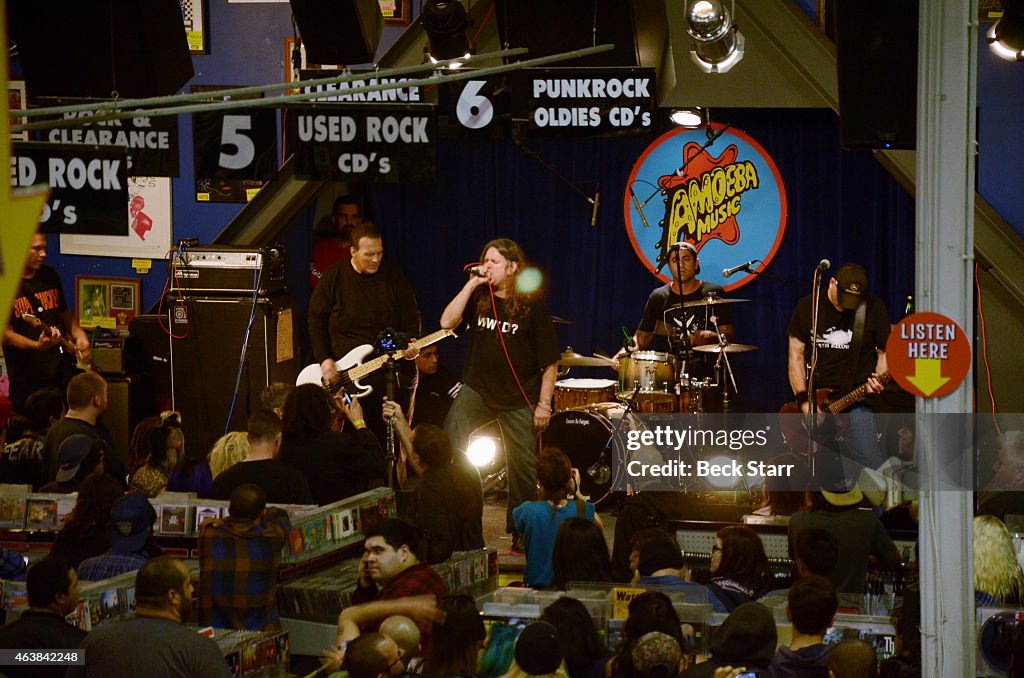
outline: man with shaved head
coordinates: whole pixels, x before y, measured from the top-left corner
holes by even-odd
[[[290,522],[286,511],[276,507],[266,508],[266,493],[256,484],[241,484],[231,492],[228,518],[215,520],[204,524],[199,539],[200,580],[199,585],[199,619],[201,624],[222,628],[254,630],[271,630],[279,627],[275,601],[275,588],[281,551],[290,528]],[[240,589],[238,582],[245,582]]]

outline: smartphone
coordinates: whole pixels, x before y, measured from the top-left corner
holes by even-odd
[[[762,678],[763,674],[758,671],[747,671],[737,675],[736,678]]]
[[[352,405],[352,399],[347,392],[343,391],[342,392],[342,396],[346,406],[349,407]]]

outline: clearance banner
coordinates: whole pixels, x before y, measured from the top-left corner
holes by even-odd
[[[635,252],[643,264],[662,281],[671,280],[667,265],[668,247],[682,239],[694,245],[701,263],[699,279],[722,286],[727,291],[738,289],[757,277],[743,270],[725,277],[724,270],[752,261],[751,271],[762,271],[768,266],[781,244],[787,220],[787,205],[785,189],[777,167],[763,147],[745,133],[713,122],[709,130],[674,129],[655,140],[638,158],[629,177],[623,201],[625,227]],[[715,136],[713,143],[702,151],[710,134]]]

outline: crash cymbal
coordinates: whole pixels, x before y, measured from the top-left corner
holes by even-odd
[[[750,301],[749,299],[731,298],[726,298],[715,296],[709,296],[698,300],[686,302],[682,304],[682,308],[687,308],[701,306],[746,302]]]
[[[693,351],[712,353],[719,353],[723,350],[727,353],[736,353],[753,351],[758,350],[758,346],[741,344],[726,344],[724,347],[716,344],[707,344],[709,345],[694,346]]]
[[[618,362],[612,359],[595,356],[588,356],[569,351],[562,353],[558,363],[559,365],[571,367],[610,367],[615,368],[618,366]]]
[[[552,315],[551,319],[554,324],[573,324],[573,321],[556,316]]]

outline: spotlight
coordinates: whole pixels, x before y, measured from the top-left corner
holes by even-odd
[[[991,50],[1002,59],[1009,61],[1024,61],[1024,0],[1003,0],[1003,16],[992,25],[986,34],[986,39]]]
[[[690,129],[695,129],[707,124],[706,117],[707,113],[707,109],[699,107],[694,107],[690,108],[681,108],[675,109],[670,113],[670,121],[679,126]]]
[[[498,448],[498,440],[492,437],[486,436],[471,436],[467,447],[466,454],[471,463],[478,468],[486,468],[495,460]]]
[[[744,46],[744,37],[734,26],[729,12],[719,0],[689,0],[686,13],[687,31],[693,43],[691,57],[695,64],[705,73],[725,73],[743,58]]]
[[[707,479],[712,488],[719,490],[731,489],[738,484],[740,477],[728,475],[709,475]],[[733,462],[732,458],[725,456],[716,456],[708,459],[709,465],[721,468],[728,468]]]
[[[531,267],[527,267],[521,271],[516,280],[516,286],[519,292],[523,294],[532,294],[540,288],[543,282],[543,275],[537,268]]]
[[[468,24],[468,17],[465,9],[458,0],[429,0],[422,6],[421,17],[423,27],[427,35],[429,44],[428,57],[433,64],[443,60],[470,57],[470,46],[466,31]],[[449,67],[453,69],[460,67],[462,63],[454,63]]]

